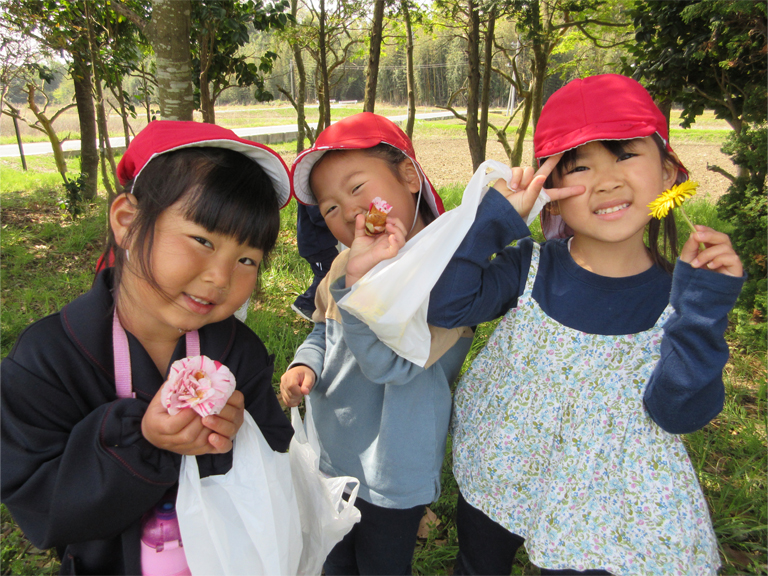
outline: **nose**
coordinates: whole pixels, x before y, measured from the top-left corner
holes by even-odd
[[[619,170],[613,167],[611,168],[602,170],[596,180],[594,186],[596,192],[606,193],[621,188],[623,181]]]
[[[349,202],[342,208],[344,215],[345,220],[350,223],[354,224],[357,214],[365,214],[366,210],[354,202]]]
[[[212,283],[219,291],[226,291],[229,287],[234,268],[229,259],[223,258],[213,258],[205,271],[203,279],[208,282]]]

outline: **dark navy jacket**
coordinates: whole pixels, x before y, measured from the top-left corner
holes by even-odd
[[[135,399],[116,399],[113,365],[111,270],[100,273],[92,289],[61,310],[29,326],[19,337],[11,353],[1,362],[2,427],[1,478],[2,500],[30,541],[40,549],[56,547],[62,560],[62,573],[93,574],[140,574],[140,516],[177,485],[181,456],[156,448],[142,437],[141,421],[147,406],[165,379],[136,338],[128,332]],[[200,329],[201,353],[228,366],[235,375],[248,409],[273,450],[286,452],[293,432],[272,388],[273,360],[258,337],[243,324],[232,317]],[[197,457],[201,476],[226,473],[231,467],[232,453]],[[171,362],[185,356],[185,338],[180,338]]]

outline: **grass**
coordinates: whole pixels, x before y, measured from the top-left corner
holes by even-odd
[[[64,193],[50,157],[29,157],[30,172],[20,173],[17,160],[0,159],[0,201],[2,205],[0,320],[1,356],[7,355],[17,336],[29,323],[55,311],[89,288],[94,264],[100,252],[105,232],[105,205],[101,197],[90,205],[81,219],[73,223],[62,214],[56,200]],[[723,558],[722,574],[768,574],[766,487],[766,350],[746,352],[731,330],[727,336],[732,345],[732,357],[725,370],[726,404],[722,413],[705,428],[684,438],[709,505]],[[269,267],[262,272],[260,293],[252,302],[247,322],[275,356],[275,387],[296,348],[311,330],[311,324],[299,319],[288,307],[311,281],[310,267],[297,255],[295,235],[296,208],[293,203],[281,212],[282,230]],[[457,488],[451,472],[450,443],[443,468],[441,499],[429,506],[439,520],[418,544],[414,559],[414,574],[450,574],[457,547],[455,512]],[[4,574],[53,574],[59,570],[54,552],[35,550],[24,537],[5,508],[1,507],[2,544],[0,570]],[[728,231],[718,220],[713,206],[704,199],[686,202],[686,210],[694,221]],[[417,125],[417,138],[453,136],[464,138],[463,128],[453,122],[430,122]],[[465,369],[481,349],[496,323],[481,325],[465,364]],[[463,185],[439,190],[448,209],[460,203]],[[539,574],[522,550],[513,569],[513,574]],[[275,145],[278,151],[293,152],[294,143]],[[541,238],[537,223],[533,228],[534,237]],[[680,222],[681,238],[688,236]]]

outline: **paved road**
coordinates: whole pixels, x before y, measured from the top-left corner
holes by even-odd
[[[232,129],[236,134],[242,138],[248,139],[270,144],[296,139],[297,124],[288,125],[242,128]],[[36,142],[34,143],[23,143],[24,156],[52,154],[52,148],[49,142]],[[438,112],[417,114],[416,118],[420,120],[432,120],[453,118],[452,112]],[[19,152],[17,144],[0,145],[0,157],[19,157]],[[65,152],[80,151],[80,140],[71,140],[63,143],[62,148]],[[110,143],[113,148],[122,150],[125,145],[124,137],[110,138]],[[407,115],[389,116],[393,122],[403,122],[407,121]]]

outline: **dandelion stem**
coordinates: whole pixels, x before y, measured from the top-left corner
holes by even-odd
[[[680,204],[679,210],[692,232],[692,233],[696,233],[697,231],[694,225],[681,205]],[[699,242],[699,252],[704,251],[706,247],[702,242]]]

